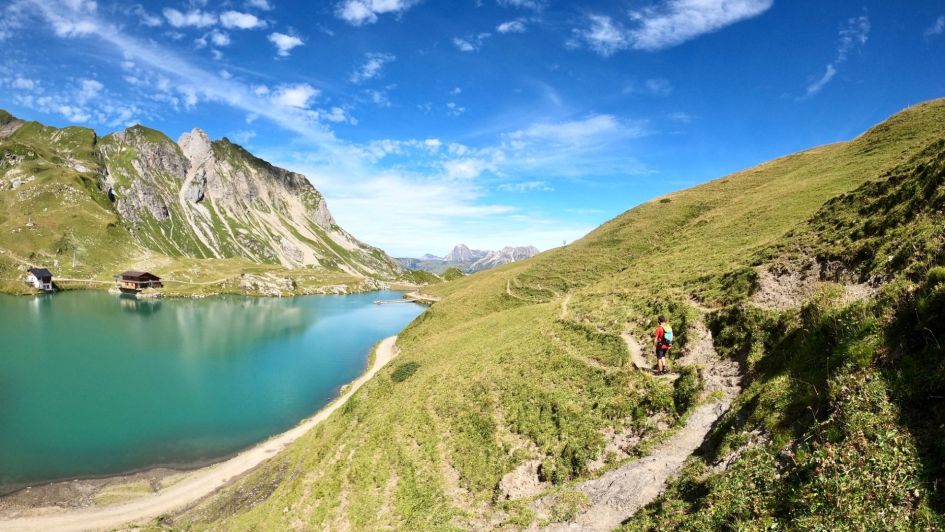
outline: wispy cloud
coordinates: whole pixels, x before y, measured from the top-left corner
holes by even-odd
[[[309,84],[301,83],[302,84],[283,85],[276,88],[272,94],[272,99],[273,103],[284,106],[300,109],[307,109],[314,98],[315,98],[321,93]]]
[[[924,32],[924,37],[927,39],[931,39],[942,35],[945,31],[945,15],[938,17]]]
[[[170,25],[176,28],[193,27],[202,28],[214,25],[218,22],[218,18],[214,14],[195,9],[186,12],[182,12],[173,8],[165,8],[162,12],[164,16]]]
[[[290,55],[291,50],[304,44],[303,40],[297,36],[278,32],[269,33],[268,39],[276,48],[278,57],[286,57]]]
[[[847,61],[850,54],[858,50],[867,42],[871,26],[869,19],[865,14],[847,20],[844,26],[839,30],[838,43],[834,60],[826,65],[823,74],[810,81],[806,89],[804,98],[809,98],[819,93],[836,75],[839,66]]]
[[[496,31],[503,34],[508,33],[524,33],[527,29],[526,25],[524,21],[520,19],[513,20],[500,23],[496,28]]]
[[[10,78],[0,78],[0,87],[8,89],[7,96],[20,105],[48,114],[59,115],[71,122],[81,124],[103,125],[111,127],[132,125],[143,116],[143,110],[134,104],[123,102],[109,96],[103,83],[95,79],[81,78],[66,86],[55,89],[44,87],[36,80],[20,76]]]
[[[673,47],[708,33],[714,32],[741,21],[758,16],[768,10],[773,4],[773,0],[666,0],[660,4],[631,12],[628,21],[616,21],[609,15],[589,14],[586,26],[574,30],[570,46],[585,46],[603,56],[609,56],[619,51],[629,49],[652,51]]]
[[[631,82],[626,85],[622,91],[622,94],[627,95],[666,96],[671,95],[674,86],[668,80],[661,78],[651,78],[641,82]]]
[[[394,55],[383,53],[367,53],[365,60],[349,77],[349,81],[356,84],[362,83],[380,76],[384,66],[396,59]]]
[[[131,8],[131,12],[139,18],[140,24],[150,27],[157,27],[163,25],[163,20],[160,16],[149,13],[142,5],[138,4]]]
[[[510,183],[503,183],[496,188],[501,191],[510,192],[523,193],[535,191],[548,192],[554,191],[554,188],[553,188],[543,181],[524,181],[526,182]]]
[[[255,131],[263,132],[265,120],[294,135],[291,141],[258,154],[276,163],[304,173],[327,196],[336,219],[360,238],[394,252],[422,246],[447,247],[473,234],[485,235],[482,247],[499,247],[515,241],[545,247],[582,236],[590,227],[534,215],[489,199],[500,185],[511,191],[549,191],[558,179],[577,179],[588,174],[610,176],[638,174],[646,169],[627,155],[623,141],[645,134],[645,124],[613,115],[583,115],[572,118],[551,115],[510,132],[491,133],[493,140],[471,146],[433,136],[412,141],[346,142],[335,135],[336,124],[356,122],[345,104],[320,92],[320,85],[305,80],[252,78],[252,73],[228,64],[224,75],[219,64],[207,67],[155,42],[140,38],[92,10],[76,10],[59,0],[27,0],[37,32],[47,28],[76,47],[91,44],[106,58],[110,57],[124,75],[124,93],[110,92],[108,82],[97,91],[94,83],[62,87],[63,98],[38,101],[40,84],[34,81],[33,90],[15,89],[34,99],[33,107],[91,123],[123,124],[149,118],[147,105],[159,101],[161,109],[191,108],[209,103],[244,112]],[[430,104],[430,109],[455,115],[467,112],[460,92],[448,103]],[[376,89],[377,104],[384,105],[390,85]],[[242,143],[252,140],[252,131],[235,131]],[[116,106],[119,101],[129,101],[129,109]],[[356,94],[371,98],[366,90]],[[200,32],[209,34],[213,25]]]
[[[246,4],[248,8],[249,7],[261,10],[266,11],[272,10],[273,8],[272,4],[267,0],[248,0]]]
[[[460,51],[467,52],[474,52],[479,50],[487,39],[492,35],[487,32],[466,36],[461,38],[457,37],[453,38],[453,43]]]
[[[221,103],[268,118],[285,129],[313,142],[328,156],[337,152],[339,143],[332,132],[320,122],[318,112],[295,104],[308,102],[305,90],[284,92],[284,99],[273,102],[266,93],[262,93],[234,79],[225,79],[215,71],[203,69],[172,51],[128,35],[115,25],[100,19],[94,9],[74,5],[77,1],[64,2],[53,0],[29,0],[29,4],[45,19],[59,38],[97,38],[113,47],[116,60],[137,71],[132,75],[126,76],[126,80],[142,88],[148,87],[156,93],[154,98],[175,98],[170,91],[180,94],[185,106],[192,107],[202,100]],[[308,91],[309,98],[315,97],[317,90]]]
[[[220,16],[220,21],[223,26],[230,29],[256,29],[266,27],[267,23],[256,16],[252,14],[230,10],[223,12]]]
[[[572,145],[581,145],[597,142],[601,140],[612,140],[617,137],[640,137],[648,133],[643,122],[625,122],[612,115],[606,114],[598,114],[575,120],[559,122],[541,122],[533,124],[526,128],[509,133],[509,138],[517,141],[524,140],[537,140],[554,143]]]
[[[380,15],[391,13],[395,14],[399,14],[404,12],[417,3],[420,0],[344,0],[336,5],[335,13],[337,17],[355,26],[375,23]]]
[[[543,10],[547,5],[547,0],[497,0],[498,5],[505,7],[521,8],[539,12]]]

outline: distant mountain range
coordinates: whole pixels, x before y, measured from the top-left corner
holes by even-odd
[[[406,268],[414,270],[421,270],[439,274],[452,267],[456,268],[466,273],[472,273],[489,269],[513,262],[524,260],[538,254],[539,250],[535,246],[512,247],[505,247],[497,251],[491,251],[471,249],[464,244],[458,244],[446,255],[442,257],[426,254],[419,258],[397,258],[396,260]]]

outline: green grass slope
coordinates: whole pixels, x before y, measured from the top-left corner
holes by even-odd
[[[365,290],[379,286],[371,278],[394,279],[396,264],[382,251],[358,242],[358,249],[348,250],[333,242],[322,228],[309,221],[312,231],[321,237],[321,243],[296,235],[324,258],[317,267],[284,268],[273,257],[248,257],[239,253],[231,231],[241,234],[238,220],[225,227],[211,199],[202,203],[214,220],[210,230],[220,244],[222,258],[216,258],[185,221],[177,201],[165,202],[170,218],[158,221],[147,209],[138,209],[139,220],[128,219],[120,199],[136,187],[145,189],[144,197],[159,195],[176,199],[186,161],[178,145],[161,132],[138,125],[100,139],[92,129],[77,127],[59,129],[34,122],[21,122],[0,110],[0,293],[30,293],[23,280],[27,266],[47,267],[53,272],[58,288],[109,288],[113,274],[129,269],[152,271],[164,278],[168,295],[228,293],[265,293],[260,289],[243,287],[241,274],[262,276],[278,284],[283,294]],[[275,168],[225,140],[213,144],[235,166],[254,166],[273,173],[275,179],[293,180],[299,190],[285,192],[297,195],[309,211],[314,211],[322,197],[303,177]],[[140,149],[152,155],[149,170],[141,175]],[[112,195],[102,183],[107,170]],[[252,246],[257,242],[244,235],[244,244]],[[272,226],[259,228],[261,232],[272,233]],[[291,229],[282,211],[278,217]]]
[[[648,453],[653,444],[672,433],[701,395],[685,378],[674,384],[628,368],[621,331],[646,332],[657,312],[669,314],[683,349],[692,323],[705,306],[718,351],[743,363],[747,387],[712,435],[713,451],[693,459],[671,491],[627,525],[632,528],[762,528],[799,518],[804,525],[857,528],[939,522],[938,464],[943,463],[939,416],[909,415],[921,403],[942,395],[941,317],[945,257],[942,250],[941,146],[945,133],[945,101],[934,101],[906,110],[854,140],[798,153],[634,208],[572,244],[517,263],[426,289],[442,298],[400,335],[401,354],[332,418],[245,478],[175,520],[175,526],[195,529],[280,530],[289,528],[422,529],[525,527],[536,521],[527,501],[505,501],[502,478],[533,460],[544,490],[568,491],[568,485]],[[840,285],[828,285],[800,309],[772,310],[752,304],[761,270],[804,260],[831,262],[844,280],[876,279],[887,283],[879,295],[855,303],[842,296]],[[608,434],[630,430],[639,437],[626,456],[605,452]],[[729,456],[734,464],[724,471],[709,464]]]

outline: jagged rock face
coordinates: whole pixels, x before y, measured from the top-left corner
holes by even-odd
[[[472,250],[464,244],[460,244],[453,247],[452,251],[442,259],[447,262],[458,263],[474,262],[486,256],[490,252],[478,250]]]
[[[502,265],[527,259],[538,254],[539,250],[533,246],[525,247],[505,247],[498,251],[489,252],[486,256],[473,263],[468,269],[469,273],[493,268]]]
[[[427,254],[419,259],[411,258],[398,258],[399,263],[409,269],[418,269],[440,274],[450,267],[455,267],[466,273],[471,273],[526,259],[538,254],[539,250],[533,246],[521,247],[506,247],[498,251],[490,251],[472,250],[463,244],[459,244],[448,254],[442,258]]]
[[[358,275],[394,276],[401,267],[382,252],[360,242],[337,225],[321,195],[303,175],[270,165],[226,139],[213,141],[200,129],[183,134],[177,143],[155,131],[136,126],[125,131],[107,136],[98,144],[104,167],[102,182],[119,213],[131,226],[132,232],[141,243],[164,254],[203,257],[242,257],[253,261],[279,263],[288,267],[323,266]]]

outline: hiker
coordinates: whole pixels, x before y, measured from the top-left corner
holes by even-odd
[[[654,346],[658,363],[658,373],[666,373],[666,354],[672,348],[673,332],[671,327],[666,321],[665,316],[661,315],[658,318],[658,326],[654,333]]]

